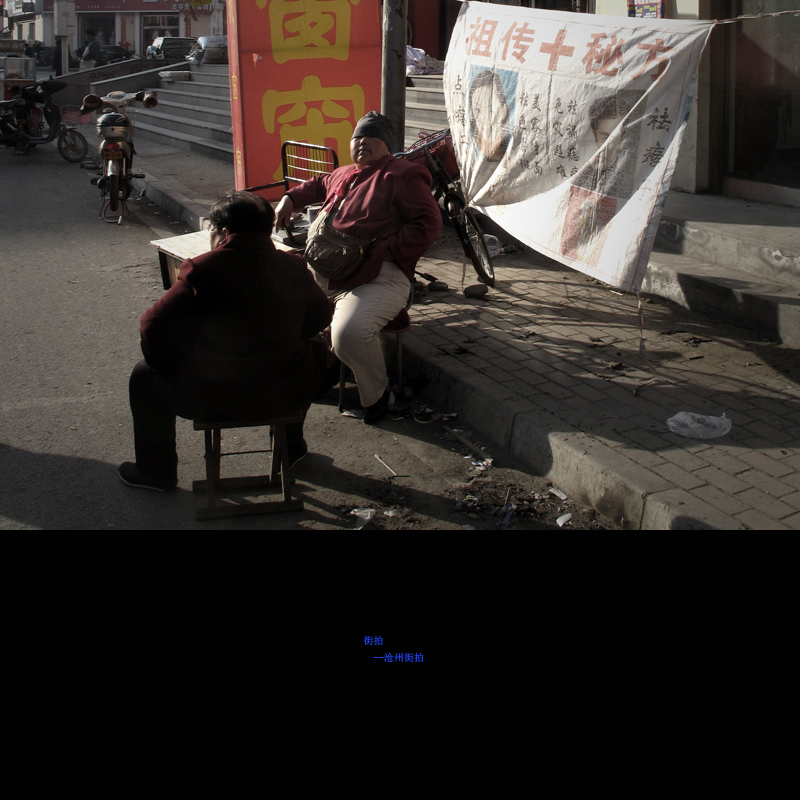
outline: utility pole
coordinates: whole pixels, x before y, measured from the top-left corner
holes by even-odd
[[[69,43],[74,38],[76,23],[75,0],[54,0],[54,35],[61,43],[61,75],[69,75]]]
[[[407,0],[383,0],[383,56],[381,113],[391,119],[394,126],[395,138],[391,152],[398,152],[404,150],[405,117]]]

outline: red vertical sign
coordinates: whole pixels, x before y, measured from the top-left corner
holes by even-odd
[[[381,38],[380,5],[376,0],[228,0],[228,32],[236,185],[239,189],[281,180],[280,149],[286,139],[327,145],[337,151],[340,164],[350,163],[349,143],[356,121],[369,110],[381,110]],[[283,192],[277,189],[271,199],[277,199]]]

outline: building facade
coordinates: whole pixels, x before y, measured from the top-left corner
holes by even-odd
[[[75,0],[76,26],[70,46],[74,51],[84,44],[86,30],[98,30],[101,44],[120,45],[141,55],[157,36],[199,37],[211,34],[213,27],[215,33],[224,33],[224,0],[185,0],[181,3],[174,0]],[[46,46],[54,46],[54,0],[36,0],[30,3],[19,0],[5,0],[5,11],[13,38],[40,41]]]
[[[722,194],[800,207],[800,20],[800,15],[768,16],[772,13],[800,9],[799,0],[664,0],[665,16],[672,19],[703,20],[729,20],[744,16],[749,18],[715,26],[700,64],[693,104],[671,187],[685,192]],[[411,44],[443,60],[461,3],[456,0],[408,0]],[[625,17],[628,13],[628,0],[501,0],[504,5]]]

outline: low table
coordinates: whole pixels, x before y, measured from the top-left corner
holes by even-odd
[[[158,247],[160,268],[163,286],[166,291],[176,283],[182,263],[189,258],[195,258],[210,251],[210,235],[208,231],[200,231],[187,234],[160,239],[149,242]],[[285,251],[295,251],[292,247],[286,244],[280,236],[273,235],[272,240],[276,248]]]

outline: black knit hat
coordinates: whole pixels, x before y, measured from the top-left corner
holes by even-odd
[[[392,121],[387,117],[373,110],[369,112],[358,121],[354,130],[352,138],[368,136],[378,138],[384,142],[390,150],[393,148],[394,128]]]

